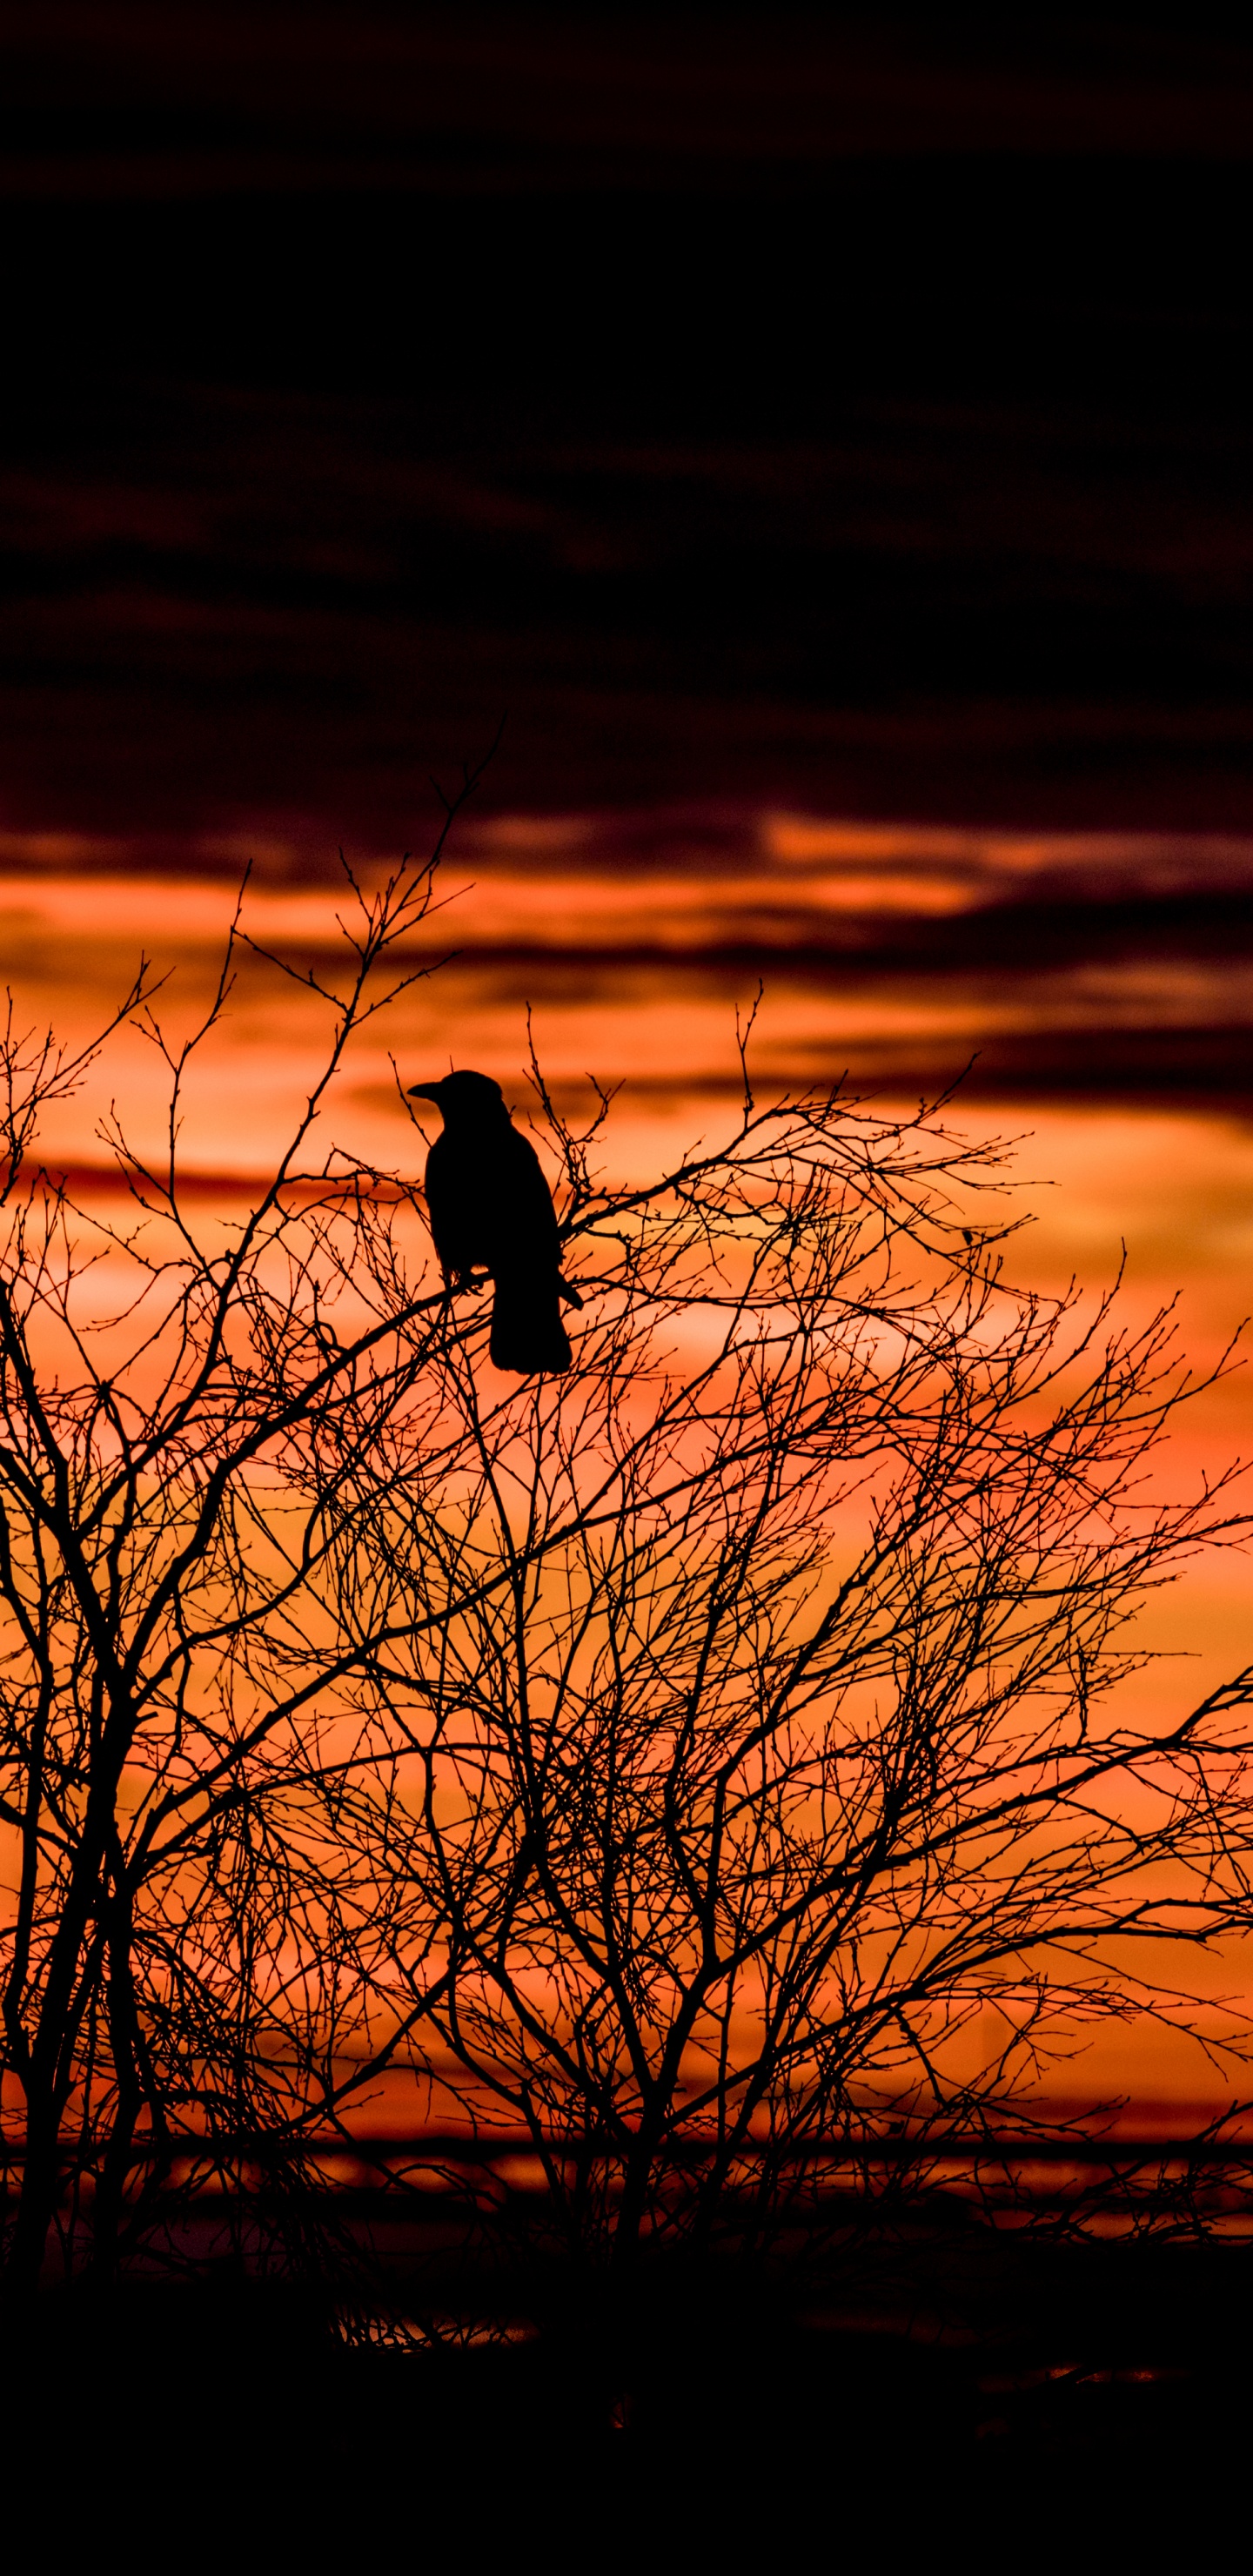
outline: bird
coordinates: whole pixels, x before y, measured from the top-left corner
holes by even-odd
[[[526,1375],[565,1372],[571,1365],[571,1348],[560,1311],[561,1301],[581,1308],[579,1292],[561,1278],[559,1230],[550,1190],[533,1145],[515,1127],[498,1082],[480,1072],[464,1068],[432,1081],[410,1085],[408,1097],[432,1100],[442,1113],[443,1129],[428,1152],[424,1184],[433,1241],[448,1289],[469,1287],[474,1269],[486,1269],[495,1284],[489,1352],[496,1367]]]

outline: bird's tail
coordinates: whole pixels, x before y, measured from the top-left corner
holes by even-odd
[[[490,1356],[495,1366],[525,1374],[565,1372],[571,1365],[571,1347],[561,1318],[556,1277],[512,1276],[507,1273],[496,1277],[490,1340]]]

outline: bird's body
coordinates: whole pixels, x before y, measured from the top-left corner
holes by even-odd
[[[487,1271],[495,1284],[490,1349],[494,1365],[526,1374],[566,1371],[572,1359],[559,1301],[581,1302],[560,1278],[560,1238],[550,1191],[533,1146],[513,1125],[497,1084],[469,1070],[412,1089],[415,1095],[435,1100],[445,1123],[427,1158],[425,1184],[432,1235],[444,1275],[451,1286],[466,1286],[474,1269]]]

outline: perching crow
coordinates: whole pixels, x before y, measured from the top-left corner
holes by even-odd
[[[475,1268],[488,1270],[495,1286],[489,1353],[496,1366],[526,1374],[565,1371],[572,1355],[558,1300],[580,1307],[582,1298],[561,1279],[558,1228],[550,1191],[533,1146],[513,1125],[498,1083],[479,1072],[461,1069],[433,1082],[411,1085],[409,1096],[434,1100],[445,1123],[427,1158],[425,1184],[432,1237],[447,1283],[464,1287]]]

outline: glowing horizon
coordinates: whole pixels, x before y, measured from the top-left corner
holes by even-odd
[[[1188,1356],[1204,1371],[1243,1319],[1253,1252],[1253,1130],[1241,1098],[1173,1092],[1169,1076],[1133,1090],[1052,1085],[1041,1052],[1130,1029],[1161,1050],[1175,1031],[1217,1030],[1237,1050],[1253,1020],[1253,970],[1238,954],[1085,956],[1083,907],[1119,887],[1135,901],[1198,887],[1225,895],[1253,884],[1253,840],[1112,834],[1015,836],[743,813],[697,832],[680,818],[467,818],[440,884],[455,895],[398,952],[398,971],[438,966],[361,1043],[320,1121],[318,1155],[335,1142],[384,1170],[417,1171],[425,1149],[399,1098],[390,1054],[411,1080],[455,1057],[494,1073],[525,1116],[527,1004],[544,1073],[564,1107],[593,1102],[588,1074],[621,1088],[605,1130],[605,1159],[616,1174],[644,1174],[730,1121],[741,1080],[735,1026],[766,977],[749,1063],[761,1093],[841,1078],[886,1097],[913,1075],[937,1086],[975,1050],[1007,1039],[1022,1047],[1023,1073],[998,1094],[994,1072],[948,1107],[954,1126],[1023,1135],[1014,1202],[1035,1220],[1011,1251],[1017,1274],[1040,1288],[1110,1285],[1125,1255],[1125,1311],[1134,1322],[1177,1293]],[[156,1006],[181,1039],[212,993],[245,845],[200,841],[169,874],[121,863],[119,845],[9,834],[0,903],[7,968],[18,1016],[79,1044],[126,987],[142,949],[169,978]],[[268,1168],[306,1093],[320,1052],[310,997],[244,951],[228,1015],[191,1081],[179,1158],[205,1209],[247,1189]],[[1253,1607],[1240,1561],[1211,1559],[1145,1612],[1143,1640],[1171,1658],[1142,1684],[1151,1694],[1195,1693],[1253,1655]],[[38,1151],[88,1191],[116,1189],[98,1118],[110,1099],[141,1152],[160,1156],[164,1142],[152,1051],[134,1030],[120,1030],[89,1088],[49,1116]],[[301,841],[270,833],[245,904],[252,937],[323,971],[335,953],[348,890],[304,869]],[[1185,2046],[1112,2030],[1082,2062],[1098,2090],[1130,2096],[1124,2127],[1201,2100]],[[1045,893],[1075,923],[1075,955],[981,966],[926,951],[930,925],[1013,914]],[[1171,1476],[1190,1484],[1253,1440],[1248,1372],[1203,1399],[1171,1448]],[[387,861],[349,853],[372,878]]]

